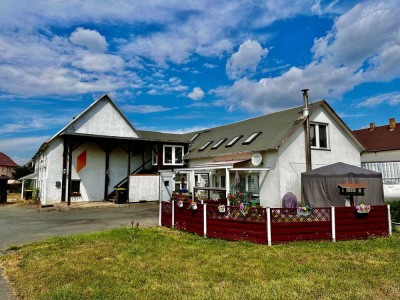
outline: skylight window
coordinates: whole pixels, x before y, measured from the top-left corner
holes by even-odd
[[[217,143],[213,145],[211,149],[216,149],[220,146],[222,146],[220,145],[228,139],[226,138],[222,138],[224,139],[220,139]]]
[[[261,133],[262,132],[257,132],[253,133],[242,143],[243,145],[247,145],[253,142]]]
[[[200,134],[201,133],[197,133],[190,139],[190,142],[196,141],[195,140]]]
[[[209,141],[205,143],[198,151],[202,151],[206,149],[213,141]]]
[[[243,138],[243,135],[239,135],[235,137],[224,147],[232,147],[242,136]]]

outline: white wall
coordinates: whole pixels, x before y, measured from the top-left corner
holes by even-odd
[[[400,161],[400,150],[388,150],[390,151],[370,152],[366,153],[362,153],[361,157],[361,161],[364,162],[383,162],[396,161]]]
[[[319,122],[328,124],[329,145],[329,150],[317,149],[312,149],[312,169],[313,169],[338,162],[342,162],[357,166],[361,166],[360,150],[353,140],[344,133],[343,130],[331,115],[327,114],[321,107],[310,116],[310,122]],[[279,207],[281,204],[281,200],[286,192],[290,192],[294,193],[299,201],[301,201],[301,173],[306,171],[305,158],[305,139],[303,125],[301,128],[297,129],[279,150],[280,195],[279,196]]]
[[[35,161],[35,172],[38,172],[37,186],[40,190],[40,199],[42,204],[60,203],[61,199],[61,187],[59,188],[56,187],[56,181],[62,181],[62,164],[63,144],[60,138],[54,139]]]
[[[99,101],[89,110],[66,129],[66,131],[87,134],[127,137],[138,137],[138,135],[129,124],[114,107],[109,101],[103,99]]]
[[[126,178],[128,174],[127,175],[128,169],[127,171],[128,165],[128,155],[122,148],[118,147],[117,147],[110,153],[109,162],[109,175],[110,181],[108,187],[108,193],[112,192],[114,188],[115,185],[119,183],[122,179]]]
[[[82,201],[102,201],[104,197],[105,171],[105,154],[103,150],[98,146],[94,144],[90,143],[84,143],[75,150],[72,155],[72,180],[77,179],[81,179],[80,193],[81,191],[81,197],[71,197],[71,201],[75,202]],[[76,171],[77,167],[77,156],[85,150],[87,151],[87,155],[86,166],[78,172]]]
[[[160,192],[159,175],[133,175],[129,177],[129,202],[138,202],[142,200],[151,201],[158,201],[160,197],[159,192]]]

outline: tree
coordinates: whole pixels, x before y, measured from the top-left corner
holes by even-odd
[[[12,178],[16,180],[18,180],[20,178],[33,173],[34,171],[31,167],[25,166],[19,166],[15,168],[12,173]]]

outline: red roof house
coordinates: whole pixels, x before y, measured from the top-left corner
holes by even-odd
[[[353,131],[354,134],[358,139],[366,148],[368,152],[372,152],[390,150],[396,150],[400,149],[400,123],[395,124],[395,119],[391,118],[388,125],[379,126],[375,126],[375,123],[370,123],[370,127],[366,129],[362,129]]]
[[[0,153],[0,175],[2,175],[9,176],[10,178],[12,172],[15,167],[19,167],[18,166],[10,157],[5,154],[1,152]]]

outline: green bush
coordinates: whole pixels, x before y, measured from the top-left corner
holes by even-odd
[[[390,204],[391,220],[393,222],[400,223],[400,201],[392,201],[387,203]]]

